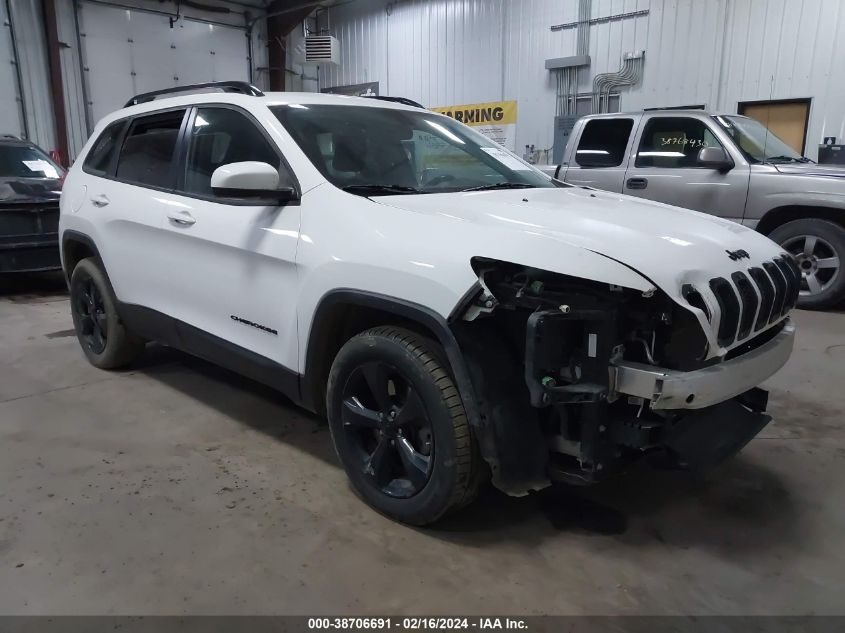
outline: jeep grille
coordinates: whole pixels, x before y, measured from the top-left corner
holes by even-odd
[[[787,314],[797,303],[801,282],[801,273],[793,259],[787,255],[783,255],[770,262],[763,263],[762,267],[754,267],[733,274],[730,280],[720,277],[710,279],[709,289],[719,309],[717,340],[720,346],[727,347],[737,341],[741,341],[758,332]],[[689,303],[695,307],[701,308],[693,298],[696,294],[684,293]],[[712,323],[713,316],[705,309],[705,314]]]

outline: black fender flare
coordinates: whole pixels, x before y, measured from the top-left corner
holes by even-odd
[[[61,236],[61,244],[62,266],[67,283],[69,284],[71,271],[67,267],[67,259],[68,244],[71,242],[78,242],[84,245],[94,253],[94,255],[102,261],[99,251],[93,239],[87,234],[71,229],[66,229]]]
[[[307,342],[305,370],[302,379],[301,391],[303,403],[310,410],[317,410],[317,403],[313,401],[313,394],[318,393],[317,384],[319,377],[314,369],[318,364],[319,345],[315,343],[327,334],[328,313],[339,304],[377,309],[416,323],[433,333],[445,351],[470,425],[477,428],[481,426],[481,419],[474,390],[463,354],[453,333],[446,319],[426,306],[383,294],[346,288],[330,290],[319,300],[313,316]]]

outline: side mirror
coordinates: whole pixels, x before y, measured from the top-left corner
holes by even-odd
[[[267,163],[254,161],[247,161],[226,164],[219,167],[212,174],[210,184],[215,194],[222,197],[252,199],[269,200],[281,203],[287,202],[295,198],[295,190],[290,187],[279,188],[279,175],[277,169]]]
[[[734,167],[734,163],[725,150],[721,147],[704,147],[699,152],[697,158],[697,166],[714,169],[720,171],[728,171]]]

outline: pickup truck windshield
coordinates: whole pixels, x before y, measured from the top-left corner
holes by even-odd
[[[454,192],[475,189],[550,188],[556,186],[548,176],[494,144],[482,135],[448,118],[428,112],[378,107],[319,104],[287,104],[270,108],[316,168],[334,185],[351,193],[364,196]]]
[[[714,118],[730,136],[748,160],[753,163],[768,162],[772,163],[809,162],[811,161],[798,153],[759,122],[751,118],[742,116],[715,116]]]

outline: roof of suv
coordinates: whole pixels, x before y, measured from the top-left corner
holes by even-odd
[[[111,114],[107,118],[119,118],[126,115],[158,110],[169,107],[208,103],[229,103],[243,105],[261,103],[267,106],[297,104],[302,105],[317,104],[353,105],[389,109],[397,109],[418,111],[418,108],[397,102],[381,100],[372,98],[320,93],[302,92],[269,92],[261,96],[256,96],[222,92],[205,92],[201,93],[192,93],[160,98],[124,108]]]

